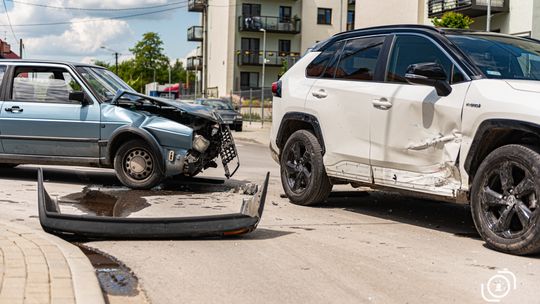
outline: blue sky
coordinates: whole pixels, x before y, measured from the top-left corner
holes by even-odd
[[[123,54],[122,58],[127,58],[131,55],[128,50],[141,38],[143,33],[151,31],[158,32],[163,41],[165,52],[171,59],[182,58],[190,51],[195,48],[198,44],[186,40],[187,27],[200,23],[200,14],[187,12],[186,4],[187,0],[24,0],[6,0],[8,14],[4,10],[0,4],[2,14],[0,18],[0,38],[7,37],[7,41],[12,44],[12,48],[18,53],[18,45],[14,40],[19,38],[23,39],[27,58],[55,59],[88,62],[96,59],[114,62],[113,55],[99,47],[103,45]],[[160,10],[167,10],[166,12],[123,19],[109,19],[115,17],[151,12]],[[20,26],[32,24],[61,23],[65,22],[69,24],[30,26]],[[10,30],[8,19],[8,15],[12,25],[14,34]],[[130,10],[142,7],[147,9]],[[148,8],[153,6],[158,8]]]

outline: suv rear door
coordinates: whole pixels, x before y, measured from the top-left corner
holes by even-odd
[[[314,84],[306,100],[306,112],[312,112],[318,118],[322,131],[326,150],[324,161],[327,173],[331,176],[338,176],[359,181],[368,182],[372,181],[369,159],[370,147],[370,131],[372,100],[379,96],[381,84],[377,82],[377,78],[382,78],[383,73],[379,60],[384,52],[385,42],[388,36],[384,35],[359,37],[346,40],[336,43],[336,55],[332,62],[328,64],[321,76]]]
[[[460,185],[459,173],[455,166],[461,144],[461,114],[464,101],[470,82],[465,80],[466,76],[443,48],[430,38],[419,34],[398,34],[395,39],[388,61],[385,78],[385,83],[380,86],[376,98],[387,103],[386,107],[374,105],[371,109],[371,161],[375,183],[400,188],[412,189],[429,193],[453,196]],[[427,62],[441,64],[447,72],[452,91],[448,97],[438,96],[434,87],[408,84],[404,78],[408,65]]]
[[[0,125],[2,145],[5,153],[10,154],[42,156],[58,156],[86,158],[93,163],[99,156],[98,142],[100,135],[100,108],[98,102],[92,102],[87,105],[69,99],[69,93],[84,90],[79,80],[66,67],[59,65],[30,65],[11,66],[7,85],[6,98],[0,111]]]

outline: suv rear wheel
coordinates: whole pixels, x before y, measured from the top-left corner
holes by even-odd
[[[520,145],[506,145],[495,150],[488,155],[480,166],[474,178],[471,196],[471,208],[475,226],[482,237],[492,249],[509,253],[525,255],[540,252],[540,210],[539,206],[540,188],[540,155],[534,148]]]
[[[158,158],[147,143],[141,140],[131,140],[122,145],[117,152],[114,161],[114,169],[119,180],[125,185],[134,189],[148,189],[154,187],[163,180],[163,176],[158,167]]]
[[[287,196],[292,203],[300,205],[312,205],[324,201],[328,196],[332,189],[332,185],[325,171],[323,163],[322,150],[317,138],[310,132],[306,130],[299,130],[292,134],[287,141],[283,149],[280,162],[282,186]]]

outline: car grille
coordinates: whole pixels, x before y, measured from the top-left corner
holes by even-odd
[[[225,172],[226,177],[229,178],[235,173],[239,166],[238,156],[235,144],[232,135],[228,126],[226,125],[222,125],[221,130],[222,143],[221,145],[220,154]],[[229,169],[228,164],[235,159],[237,160],[236,167],[231,174]]]
[[[234,120],[235,116],[236,115],[225,114],[223,115],[221,115],[223,120]]]

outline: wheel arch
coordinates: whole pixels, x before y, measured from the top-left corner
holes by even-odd
[[[127,126],[117,129],[111,136],[108,144],[107,153],[107,162],[112,163],[114,162],[114,158],[119,148],[125,143],[131,140],[137,139],[145,141],[150,147],[157,158],[158,168],[164,174],[165,162],[162,151],[158,142],[153,135],[146,131],[132,126]]]
[[[314,115],[298,112],[290,112],[285,114],[281,122],[276,138],[276,144],[279,149],[282,150],[288,138],[295,132],[299,130],[308,130],[312,132],[318,140],[322,150],[322,154],[324,155],[326,150],[321,128],[318,120]]]
[[[540,125],[524,121],[504,119],[491,119],[482,122],[478,128],[475,134],[466,158],[464,163],[464,167],[472,182],[478,168],[485,157],[494,150],[502,146],[510,144],[525,144],[529,145],[540,146]]]

